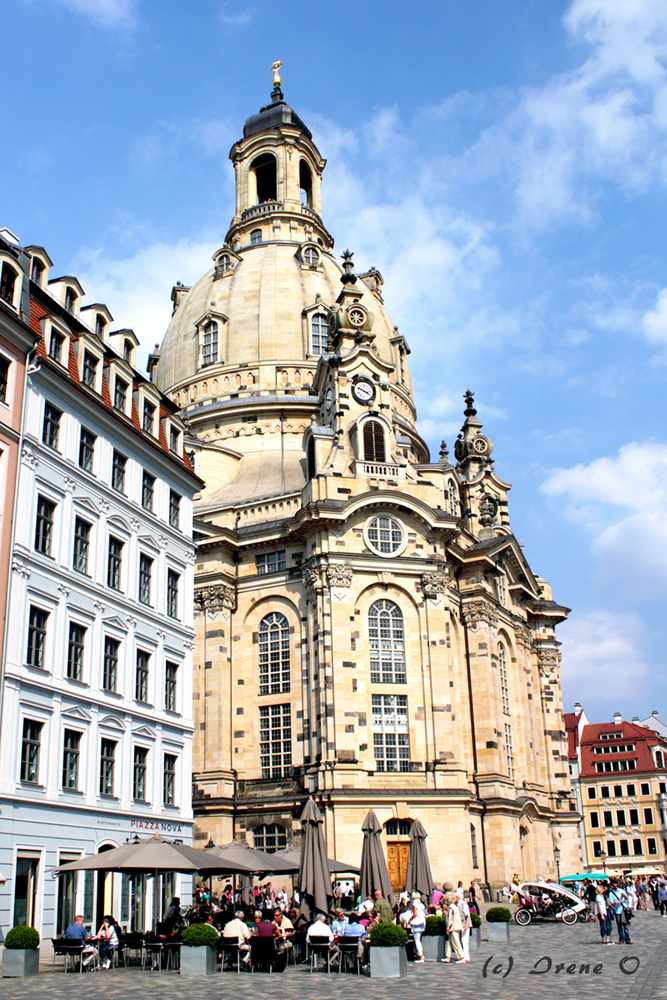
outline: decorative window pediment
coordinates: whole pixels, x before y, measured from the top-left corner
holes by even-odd
[[[117,529],[120,529],[128,534],[131,534],[131,526],[123,518],[117,515],[110,515],[107,520],[107,524]]]
[[[74,501],[75,507],[83,509],[90,514],[94,514],[96,517],[99,516],[99,510],[90,498],[83,496],[77,496]]]
[[[100,720],[99,725],[109,729],[115,730],[117,732],[125,732],[125,726],[121,719],[113,716],[106,716]]]
[[[132,735],[136,737],[153,740],[155,739],[155,733],[147,727],[141,726],[132,730]]]
[[[104,626],[110,628],[114,628],[126,632],[127,630],[127,625],[120,617],[116,616],[110,616],[103,619]]]
[[[208,309],[195,323],[199,341],[199,366],[203,367],[218,363],[224,363],[224,357],[222,351],[222,334],[224,326],[229,320],[224,314]]]
[[[159,547],[157,543],[153,537],[145,535],[141,535],[138,539],[139,544],[143,548],[147,548],[151,549],[155,552],[159,552]]]
[[[76,720],[80,722],[90,722],[92,717],[89,713],[79,706],[73,706],[65,710],[61,713],[63,718],[70,720]]]
[[[226,246],[219,250],[213,255],[213,259],[215,266],[213,280],[232,274],[241,261],[241,257],[230,248]]]

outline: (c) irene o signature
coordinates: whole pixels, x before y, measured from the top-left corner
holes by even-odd
[[[528,971],[528,975],[562,974],[575,976],[580,975],[603,975],[603,963],[568,963],[562,962],[556,963],[548,956],[543,956],[535,962],[532,968]],[[485,979],[490,975],[499,976],[504,979],[508,977],[514,968],[514,960],[512,956],[508,956],[505,965],[504,960],[492,966],[494,955],[486,960],[482,969],[482,975]],[[619,970],[626,975],[634,975],[640,967],[640,959],[635,956],[625,955],[618,964]]]

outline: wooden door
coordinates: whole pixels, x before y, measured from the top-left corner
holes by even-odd
[[[405,886],[409,849],[410,846],[409,841],[388,841],[387,848],[388,870],[392,888],[395,893],[399,893],[404,890]]]

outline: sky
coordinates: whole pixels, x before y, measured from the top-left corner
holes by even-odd
[[[228,153],[246,118],[269,100],[272,62],[281,58],[284,96],[309,126],[324,157],[323,216],[340,252],[350,246],[359,270],[375,265],[383,273],[385,304],[409,344],[421,431],[435,456],[443,437],[452,446],[461,424],[464,390],[473,389],[485,433],[494,441],[495,470],[509,484],[511,524],[534,571],[551,582],[555,599],[573,610],[560,629],[565,710],[579,700],[591,721],[667,713],[667,426],[664,403],[667,356],[667,6],[661,0],[414,0],[358,0],[354,5],[252,0],[3,0],[2,62],[12,101],[3,101],[0,219],[24,243],[46,246],[57,274],[76,274],[92,302],[107,302],[118,326],[134,327],[146,354],[162,337],[171,312],[170,289],[177,279],[190,284],[206,271],[233,214],[233,176]]]

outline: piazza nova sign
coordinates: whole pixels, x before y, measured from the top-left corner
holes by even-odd
[[[175,821],[135,818],[131,819],[110,819],[104,818],[97,821],[98,828],[111,829],[122,831],[127,829],[131,832],[141,832],[157,834],[168,834],[177,835],[185,833],[187,835],[191,835],[191,825]]]

